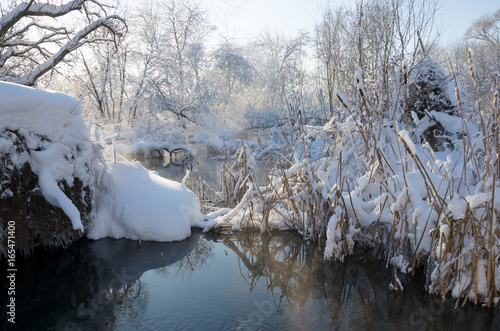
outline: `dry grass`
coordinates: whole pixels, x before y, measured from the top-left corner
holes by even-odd
[[[232,172],[226,169],[221,190],[225,199],[233,199],[237,205],[220,221],[219,226],[229,225],[236,229],[259,227],[261,231],[287,228],[296,230],[306,238],[321,241],[326,239],[326,246],[333,249],[332,257],[339,260],[353,253],[355,247],[376,247],[384,252],[386,262],[394,267],[393,289],[399,289],[396,268],[403,272],[413,272],[421,267],[427,271],[427,285],[430,292],[445,297],[450,294],[463,305],[469,300],[490,307],[498,302],[500,262],[500,228],[498,220],[500,202],[495,203],[496,188],[500,186],[500,156],[498,91],[491,105],[477,106],[480,129],[478,136],[471,136],[469,128],[469,115],[464,110],[459,89],[456,83],[457,97],[463,124],[460,147],[459,158],[446,166],[435,155],[429,144],[424,141],[419,153],[406,135],[399,131],[397,121],[388,126],[383,110],[374,106],[365,90],[358,89],[360,101],[357,106],[351,106],[339,92],[339,98],[350,118],[342,123],[330,122],[320,134],[331,138],[328,157],[312,161],[308,160],[305,146],[307,131],[302,124],[299,141],[304,149],[302,161],[282,158],[263,186],[259,187],[252,172],[249,149],[243,146]],[[407,105],[402,105],[402,117],[405,127],[409,130]],[[461,216],[450,204],[464,203],[465,210]],[[422,198],[415,193],[415,184],[426,188]],[[475,82],[472,58],[469,54],[472,78]],[[418,137],[418,126],[412,129]]]

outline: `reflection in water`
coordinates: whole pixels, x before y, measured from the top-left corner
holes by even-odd
[[[244,329],[255,329],[270,325],[277,329],[312,330],[334,329],[339,330],[349,330],[372,329],[376,330],[403,329],[428,330],[432,329],[475,330],[498,330],[500,326],[499,307],[491,310],[471,306],[455,309],[452,301],[442,302],[439,297],[428,295],[424,288],[424,278],[416,276],[401,277],[405,288],[404,292],[388,291],[391,275],[383,261],[371,261],[366,255],[350,259],[341,264],[323,260],[323,252],[316,244],[305,241],[296,233],[286,232],[271,235],[252,232],[244,232],[231,235],[222,236],[221,241],[239,257],[241,274],[247,281],[250,291],[260,282],[265,282],[266,287],[271,291],[277,317],[266,313],[256,305],[255,313],[249,312],[248,319],[241,321],[238,326]]]
[[[187,145],[192,149],[193,155],[193,159],[191,163],[180,165],[169,163],[165,163],[162,158],[137,158],[145,168],[156,171],[162,177],[180,182],[186,174],[187,170],[191,171],[190,175],[186,183],[187,187],[200,197],[203,200],[199,193],[200,185],[200,181],[202,181],[211,188],[216,191],[222,191],[221,183],[221,179],[224,173],[228,173],[225,169],[231,169],[235,160],[231,159],[237,154],[226,152],[223,156],[205,143],[196,143]],[[255,178],[258,184],[264,183],[271,168],[270,162],[259,162],[258,166],[255,170]]]
[[[33,255],[18,262],[16,301],[17,305],[15,330],[75,330],[113,330],[115,324],[121,317],[116,310],[117,305],[128,307],[127,314],[134,314],[139,318],[148,300],[148,288],[141,283],[140,278],[145,271],[161,268],[181,260],[195,248],[201,235],[195,231],[192,236],[181,242],[164,243],[154,242],[141,242],[124,239],[116,240],[107,238],[96,241],[81,240],[65,250],[38,251]],[[3,309],[6,290],[2,285],[1,314],[5,316]],[[8,329],[2,320],[0,329]]]
[[[16,329],[23,330],[242,330],[399,330],[403,329],[424,330],[499,330],[499,308],[489,309],[469,306],[453,310],[453,302],[442,303],[439,297],[428,295],[424,288],[424,277],[399,275],[405,289],[401,292],[389,291],[390,273],[383,262],[375,261],[369,256],[360,256],[348,259],[343,263],[324,262],[322,249],[315,243],[305,241],[296,232],[282,232],[271,235],[252,232],[245,232],[228,235],[203,235],[195,231],[191,237],[182,242],[162,243],[104,239],[97,241],[83,240],[65,250],[40,252],[19,262],[16,297],[17,309]],[[2,282],[1,306],[0,313],[5,316],[5,284]],[[0,329],[5,329],[6,324],[0,324]]]
[[[199,184],[198,181],[201,176],[210,186],[217,188],[220,182],[220,172],[224,163],[213,159],[216,154],[212,151],[210,149],[207,144],[191,144],[188,146],[192,149],[193,155],[193,160],[191,163],[183,165],[178,165],[171,163],[165,163],[163,159],[145,157],[138,159],[145,168],[156,171],[162,177],[181,182],[186,173],[186,170],[191,170],[190,176],[187,182],[187,186],[194,192],[197,192]]]
[[[98,272],[97,277],[97,286],[92,288],[90,295],[74,309],[59,318],[56,329],[64,325],[64,329],[74,329],[89,328],[102,330],[107,329],[114,329],[113,325],[122,317],[120,313],[124,312],[136,319],[140,319],[148,300],[148,289],[141,283],[140,278],[144,272],[164,267],[176,263],[188,255],[196,246],[200,237],[199,233],[195,233],[184,241],[168,243],[134,241],[123,239],[116,240],[107,238],[88,243]],[[83,321],[76,323],[75,317]],[[118,311],[115,306],[122,306]]]
[[[190,274],[193,271],[208,267],[210,264],[210,262],[214,257],[213,249],[215,244],[211,241],[203,240],[198,240],[197,244],[190,252],[186,257],[180,260],[173,265],[164,266],[153,271],[161,275],[166,278],[179,275],[183,277]]]

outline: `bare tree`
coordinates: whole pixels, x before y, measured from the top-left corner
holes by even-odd
[[[84,69],[82,77],[76,76],[81,82],[85,89],[83,93],[89,96],[92,106],[88,109],[93,109],[98,111],[101,117],[115,123],[119,122],[124,118],[122,113],[127,96],[128,76],[128,46],[122,43],[118,50],[113,45],[107,44],[91,47],[92,51],[89,56],[83,54],[82,59]]]
[[[202,9],[201,5],[191,0],[168,0],[166,1],[154,1],[138,6],[136,21],[140,31],[139,35],[140,41],[145,43],[151,55],[144,54],[142,59],[148,59],[144,68],[148,67],[149,74],[143,83],[145,91],[155,103],[151,110],[162,112],[167,112],[194,122],[197,114],[207,111],[211,98],[208,85],[205,80],[205,73],[209,67],[208,58],[205,52],[205,39],[212,29],[208,24],[208,19],[206,11]],[[134,114],[138,111],[135,107]]]
[[[221,99],[222,103],[227,104],[231,101],[233,95],[247,87],[251,84],[256,73],[254,66],[244,54],[244,51],[242,47],[229,40],[225,40],[216,48],[212,54],[214,68],[212,72],[212,80],[214,80],[220,88]]]
[[[84,102],[89,104],[88,109],[93,109],[95,114],[109,123],[116,123],[125,120],[132,125],[146,126],[157,127],[174,120],[197,122],[196,114],[211,107],[211,86],[207,81],[207,73],[210,69],[209,57],[205,55],[205,36],[210,30],[206,18],[205,11],[200,8],[198,4],[188,0],[177,0],[159,1],[153,0],[134,3],[128,15],[123,13],[130,25],[130,29],[125,37],[120,40],[120,47],[116,50],[111,43],[90,45],[90,51],[83,52],[83,65],[72,70],[73,82],[79,96],[85,96]]]
[[[274,34],[266,32],[261,35],[258,46],[260,50],[261,63],[262,67],[260,70],[261,76],[264,80],[264,84],[268,98],[265,107],[277,109],[286,109],[290,101],[295,98],[295,94],[303,85],[305,76],[304,59],[304,49],[308,42],[308,35],[304,32],[300,32],[294,37],[287,37],[278,33]]]
[[[333,116],[334,110],[335,90],[339,88],[338,74],[341,64],[341,59],[343,50],[342,43],[342,34],[344,30],[343,22],[343,18],[345,14],[345,10],[340,8],[335,11],[330,8],[326,8],[323,13],[321,21],[316,25],[315,34],[315,39],[316,55],[318,62],[318,73],[321,95],[326,91],[326,96],[328,100],[328,107],[331,118]]]
[[[484,16],[474,21],[472,25],[467,29],[465,36],[468,39],[473,39],[485,42],[489,44],[494,47],[499,47],[500,43],[500,9],[493,14]]]
[[[69,54],[86,44],[104,42],[117,42],[117,38],[122,36],[127,28],[124,19],[117,15],[107,15],[111,7],[94,0],[74,0],[58,5],[44,1],[28,0],[30,1],[15,2],[5,10],[2,5],[2,16],[0,20],[0,80],[9,81],[27,85],[34,85],[37,80],[67,58]],[[85,19],[85,26],[77,31],[73,31],[60,24],[59,20],[73,12],[79,12]]]
[[[326,90],[327,104],[331,115],[333,110],[335,90],[340,89],[353,103],[358,96],[356,82],[352,77],[359,66],[363,71],[363,77],[373,105],[381,111],[379,116],[392,118],[400,104],[402,95],[401,72],[401,62],[406,58],[411,65],[422,59],[419,55],[422,50],[419,43],[432,47],[437,39],[434,23],[434,18],[440,6],[440,0],[357,0],[355,6],[350,9],[340,7],[334,8],[327,7],[323,12],[322,18],[316,26],[315,46],[318,63],[318,75],[321,91]]]
[[[465,80],[470,92],[480,100],[479,104],[489,104],[499,89],[500,83],[500,9],[490,15],[485,15],[474,21],[465,33],[466,45],[461,49],[460,58],[461,58],[455,66],[460,67],[460,62],[469,69],[469,63],[473,66],[474,74],[473,80],[471,75],[466,75]]]

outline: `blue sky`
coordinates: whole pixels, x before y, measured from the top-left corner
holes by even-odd
[[[315,22],[319,16],[319,5],[327,1],[325,0],[210,0],[204,0],[209,4],[210,14],[214,23],[219,29],[227,27],[229,31],[248,36],[255,35],[266,29],[280,31],[290,35],[300,29],[307,29],[312,31]],[[441,40],[442,44],[446,45],[455,40],[461,38],[466,30],[474,20],[486,14],[490,14],[500,8],[500,1],[496,0],[444,0],[440,16],[437,23],[441,23],[444,34]],[[355,3],[355,0],[331,0],[332,5]]]
[[[496,0],[445,0],[443,5],[441,17],[446,33],[443,37],[442,41],[445,45],[451,41],[461,38],[467,29],[472,23],[476,19],[480,18],[482,16],[491,14],[500,8],[500,1]]]

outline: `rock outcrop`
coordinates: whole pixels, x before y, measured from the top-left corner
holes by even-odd
[[[64,246],[81,237],[95,216],[96,199],[98,188],[104,179],[105,165],[99,146],[90,141],[88,129],[83,121],[81,104],[76,100],[66,95],[33,89],[18,85],[0,82],[0,256],[6,253],[9,236],[13,238],[16,250],[27,255],[37,246]]]

